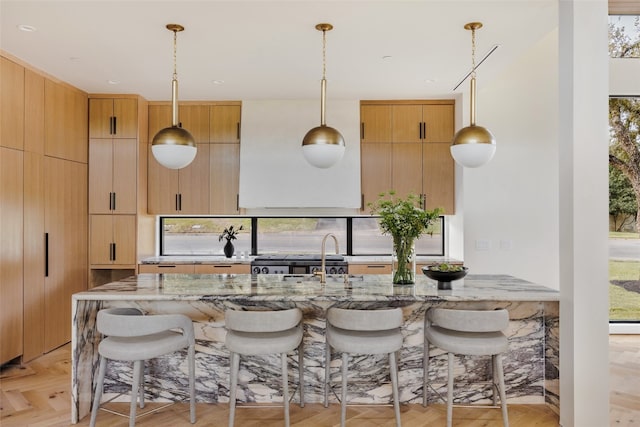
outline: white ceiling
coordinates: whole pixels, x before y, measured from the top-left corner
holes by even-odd
[[[267,0],[205,1],[125,1],[105,0],[57,1],[1,0],[0,5],[1,33],[0,48],[25,62],[89,93],[137,93],[150,100],[169,100],[173,64],[173,33],[164,27],[169,23],[179,23],[186,29],[178,35],[179,100],[306,99],[319,97],[322,71],[322,34],[314,28],[317,23],[330,22],[335,29],[327,33],[327,61],[328,99],[410,99],[454,96],[452,89],[471,68],[471,36],[463,27],[466,22],[481,21],[485,27],[477,32],[477,60],[495,44],[501,45],[478,70],[478,85],[499,77],[501,70],[557,25],[557,0],[447,1],[337,1],[325,0],[271,1]],[[25,32],[17,29],[20,24],[36,27],[36,32]],[[213,80],[223,80],[224,84],[213,84]],[[119,81],[118,85],[108,84],[109,80]]]

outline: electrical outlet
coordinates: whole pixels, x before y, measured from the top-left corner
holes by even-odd
[[[486,239],[477,239],[475,242],[475,249],[478,251],[487,251],[491,249],[491,241]]]

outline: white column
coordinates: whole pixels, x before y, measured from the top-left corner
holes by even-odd
[[[559,0],[559,69],[560,85],[559,116],[560,120],[559,159],[560,293],[560,419],[562,427],[600,427],[609,425],[608,348],[608,147],[608,99],[607,0]]]

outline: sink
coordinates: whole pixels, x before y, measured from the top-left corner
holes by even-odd
[[[346,275],[338,274],[326,274],[326,282],[331,283],[360,282],[364,280],[364,275]],[[307,274],[286,274],[281,278],[285,282],[295,282],[299,283],[306,282],[320,282],[320,277],[315,275]]]

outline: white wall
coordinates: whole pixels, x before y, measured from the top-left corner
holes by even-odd
[[[609,60],[610,73],[609,78],[609,91],[610,95],[640,95],[640,58],[613,58]]]
[[[307,163],[302,154],[301,145],[304,135],[312,128],[320,125],[320,99],[310,100],[271,100],[259,101],[243,100],[242,119],[242,136],[240,170],[240,207],[249,208],[254,215],[263,208],[326,208],[308,210],[315,213],[356,214],[360,204],[360,195],[359,100],[328,100],[326,123],[341,132],[345,140],[346,148],[344,156],[340,163],[330,168],[324,169],[315,168]],[[304,214],[305,210],[299,210],[297,214]]]
[[[558,34],[555,30],[526,52],[500,76],[493,78],[491,84],[482,85],[482,70],[478,70],[477,123],[491,130],[498,142],[495,157],[485,166],[475,169],[465,168],[462,172],[464,229],[464,261],[473,273],[499,273],[508,274],[552,287],[558,288],[558,138]],[[468,125],[468,111],[465,111],[465,125]]]

